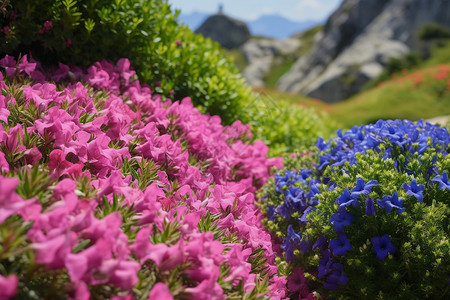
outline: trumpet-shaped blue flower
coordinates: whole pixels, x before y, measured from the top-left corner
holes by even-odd
[[[327,289],[333,290],[337,290],[339,287],[339,285],[345,285],[348,283],[349,279],[345,274],[343,265],[339,263],[334,263],[332,266],[332,270],[325,282],[324,285]]]
[[[336,198],[336,204],[340,205],[339,206],[338,211],[345,211],[345,207],[351,205],[355,206],[356,208],[360,204],[357,198],[352,197],[347,187],[343,192],[342,195]]]
[[[434,177],[431,181],[440,183],[439,184],[439,188],[440,190],[449,189],[450,191],[450,184],[448,175],[446,171],[443,171],[442,176],[438,176]]]
[[[403,183],[402,188],[409,194],[407,195],[414,196],[418,201],[419,202],[423,202],[423,194],[425,190],[425,186],[423,185],[417,185],[417,183],[415,179],[411,181],[410,185],[406,184],[408,183]]]
[[[384,196],[383,199],[377,199],[377,203],[386,210],[387,214],[391,212],[394,207],[400,215],[402,213],[407,209],[402,207],[404,201],[401,197],[399,200],[397,192],[394,192],[392,196],[387,196],[389,195]]]
[[[331,247],[333,255],[337,256],[338,255],[344,255],[353,248],[352,247],[352,246],[348,240],[347,235],[346,237],[345,233],[341,232],[338,239],[334,239],[330,241],[329,246]]]
[[[370,180],[369,182],[365,183],[364,179],[363,179],[359,177],[357,179],[357,184],[355,188],[353,190],[352,188],[351,196],[352,198],[356,198],[357,199],[360,195],[364,195],[367,196],[370,192],[371,194],[372,189],[374,186],[378,186],[378,182],[375,180]]]
[[[371,216],[376,214],[376,213],[373,200],[371,199],[373,198],[368,197],[366,200],[366,206],[365,213],[367,216]]]
[[[330,223],[335,226],[335,230],[336,232],[340,232],[344,230],[344,226],[351,225],[354,219],[354,216],[350,213],[343,211],[344,212],[339,212],[332,215],[331,215],[330,219]]]
[[[373,244],[373,250],[376,254],[377,255],[377,259],[382,260],[389,254],[394,254],[396,250],[395,246],[392,243],[390,239],[389,235],[385,235],[381,237],[374,236],[371,240]]]

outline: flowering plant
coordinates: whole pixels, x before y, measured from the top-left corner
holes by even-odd
[[[266,225],[282,239],[282,250],[290,272],[296,267],[302,268],[310,280],[310,289],[316,289],[332,298],[368,299],[383,298],[425,298],[436,299],[448,296],[448,281],[450,273],[450,245],[449,241],[450,187],[448,177],[450,170],[449,144],[450,136],[446,129],[420,121],[416,123],[409,121],[380,121],[374,124],[354,128],[344,133],[338,131],[338,136],[326,143],[320,138],[316,145],[316,154],[310,154],[309,160],[297,159],[304,164],[302,168],[281,170],[266,187],[264,205],[268,219]],[[300,164],[294,160],[286,163],[288,167]]]
[[[46,72],[39,63],[25,56],[17,60],[8,55],[0,61],[4,73],[0,73],[0,243],[0,299],[8,299],[14,296],[30,299],[168,299],[179,298],[220,299],[224,298],[279,299],[284,297],[286,279],[277,274],[271,238],[261,224],[262,215],[254,203],[254,191],[265,183],[272,167],[282,167],[281,158],[266,159],[267,147],[261,142],[250,143],[249,127],[238,122],[222,127],[219,117],[201,114],[187,97],[180,102],[164,101],[135,79],[128,60],[122,58],[116,65],[103,61],[95,64],[86,71],[62,64],[54,72]],[[59,83],[48,82],[49,78]]]

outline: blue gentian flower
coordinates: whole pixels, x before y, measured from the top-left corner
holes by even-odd
[[[294,231],[291,225],[289,225],[287,234],[286,238],[283,239],[283,243],[281,247],[285,252],[286,260],[290,262],[293,262],[295,258],[294,251],[296,249],[298,249],[304,253],[308,252],[311,248],[311,243],[302,240],[302,237]]]
[[[333,262],[331,258],[331,254],[329,250],[327,250],[323,252],[324,256],[325,257],[319,260],[318,271],[318,277],[321,278],[328,274],[330,271],[333,264]]]
[[[301,217],[297,220],[300,224],[301,225],[309,221],[307,218],[307,215],[311,212],[316,211],[317,208],[312,206],[310,206],[306,208]]]
[[[342,232],[339,233],[339,237],[338,239],[334,239],[330,241],[329,245],[331,248],[333,255],[337,256],[338,255],[344,255],[353,248],[352,247],[352,246],[348,240],[346,235]]]
[[[287,261],[289,262],[293,262],[295,258],[294,254],[294,250],[298,247],[300,246],[301,240],[301,236],[296,233],[293,229],[291,225],[289,225],[287,234],[286,238],[283,239],[283,243],[281,247],[285,252],[285,256]]]
[[[286,191],[285,196],[285,201],[289,202],[289,205],[293,207],[298,210],[302,211],[306,209],[307,205],[306,197],[305,192],[302,188],[291,187]]]
[[[442,176],[438,176],[434,177],[431,181],[440,183],[439,184],[439,188],[440,190],[449,189],[450,191],[450,184],[447,172],[445,171],[443,171]]]
[[[387,196],[389,195],[384,196],[382,200],[378,199],[377,200],[378,205],[379,205],[384,208],[387,213],[391,212],[393,208],[397,208],[398,215],[402,213],[407,209],[402,207],[404,201],[401,197],[399,200],[397,192],[394,192],[392,196]]]
[[[366,184],[363,178],[358,177],[357,180],[357,184],[355,188],[353,190],[352,188],[351,196],[352,198],[356,198],[357,199],[360,195],[364,195],[367,196],[371,191],[374,186],[378,186],[378,182],[375,180],[371,180]]]
[[[273,205],[268,205],[267,212],[268,218],[270,221],[274,221],[275,220],[275,216],[276,214],[275,209]]]
[[[357,199],[357,198],[352,197],[347,187],[343,192],[342,195],[336,198],[336,204],[340,205],[339,206],[338,211],[345,211],[345,207],[351,205],[355,206],[355,207],[359,206],[359,202]]]
[[[423,202],[423,192],[424,194],[425,186],[423,185],[417,185],[417,183],[415,179],[411,181],[410,185],[406,184],[408,183],[403,183],[402,188],[409,194],[407,195],[414,196],[418,201],[419,202]]]
[[[392,243],[390,239],[389,235],[385,235],[381,237],[374,236],[371,240],[374,246],[373,250],[376,254],[377,255],[377,259],[382,260],[389,254],[394,254],[396,250],[395,246]]]
[[[324,245],[325,245],[326,241],[326,237],[323,235],[313,244],[312,249],[317,249],[318,247],[321,251],[322,250]]]
[[[335,230],[336,232],[340,232],[344,230],[344,226],[351,225],[354,219],[354,216],[350,213],[343,211],[344,212],[339,212],[332,215],[331,215],[330,219],[330,223],[335,226]]]
[[[371,199],[373,198],[368,197],[366,200],[366,205],[365,214],[368,216],[376,215],[376,213],[373,200]]]
[[[329,275],[324,283],[324,286],[328,289],[333,290],[337,290],[339,287],[339,285],[345,285],[348,283],[349,279],[345,274],[344,272],[343,265],[339,263],[334,263],[332,266],[332,270],[330,275]]]

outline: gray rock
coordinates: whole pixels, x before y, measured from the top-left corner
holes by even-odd
[[[380,74],[383,68],[391,58],[402,56],[413,50],[423,47],[415,35],[416,30],[424,23],[433,22],[450,27],[450,1],[444,0],[344,0],[340,7],[331,15],[326,24],[322,36],[316,42],[311,52],[297,61],[288,73],[283,76],[278,83],[278,88],[284,91],[303,94],[321,99],[327,102],[335,102],[345,99],[358,92],[365,83]]]
[[[264,77],[270,70],[274,62],[274,59],[282,55],[287,55],[295,52],[300,46],[300,41],[297,39],[276,40],[262,39],[251,39],[243,45],[242,52],[247,61],[248,65],[243,71],[243,75],[249,85],[256,87],[264,86]]]
[[[250,38],[250,33],[246,23],[243,22],[225,15],[221,13],[218,13],[209,17],[195,32],[200,34],[217,42],[223,47],[228,49],[232,49],[240,47],[243,44]]]

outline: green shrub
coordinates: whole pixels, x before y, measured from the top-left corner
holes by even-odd
[[[338,136],[326,143],[319,139],[314,153],[305,153],[285,162],[288,168],[281,171],[270,184],[266,186],[263,205],[268,217],[267,226],[281,238],[288,274],[298,267],[302,268],[311,280],[310,290],[317,290],[331,299],[445,299],[449,296],[450,254],[449,236],[450,232],[450,183],[447,178],[450,171],[450,156],[448,156],[450,136],[447,130],[434,125],[397,120],[384,122],[353,128],[345,133],[338,131]],[[291,289],[292,296],[299,292]]]
[[[104,59],[115,61],[123,57],[129,58],[141,80],[147,83],[157,92],[175,99],[181,99],[189,95],[195,105],[212,114],[220,115],[225,123],[231,123],[238,119],[246,119],[241,114],[241,110],[252,97],[236,67],[220,52],[218,44],[195,34],[185,26],[177,24],[177,14],[173,14],[167,0],[87,0],[83,1],[69,0],[12,0],[5,2],[2,19],[0,21],[0,45],[0,56],[32,53],[33,57],[46,64],[54,64],[61,63],[84,66],[88,66],[97,61]]]
[[[285,156],[293,152],[300,146],[310,146],[314,144],[318,136],[330,137],[337,125],[324,115],[320,115],[312,109],[307,108],[294,104],[283,103],[280,101],[275,101],[269,96],[259,96],[244,110],[251,118],[249,122],[251,126],[255,138],[263,140],[269,147],[269,156]]]
[[[440,39],[446,39],[450,38],[450,29],[446,28],[437,24],[431,23],[430,24],[426,24],[420,29],[418,33],[418,37],[422,40],[426,41]]]

